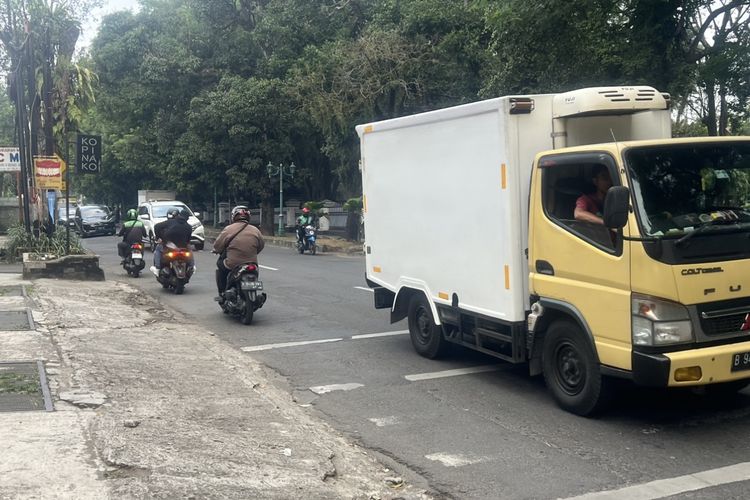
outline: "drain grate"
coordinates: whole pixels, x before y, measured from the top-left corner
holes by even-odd
[[[53,411],[51,396],[47,382],[43,363],[39,361],[33,362],[0,362],[0,412],[31,411],[38,411],[42,410]]]
[[[31,311],[27,309],[22,311],[0,311],[0,331],[34,330],[34,323]]]

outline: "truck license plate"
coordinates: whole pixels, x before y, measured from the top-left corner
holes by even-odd
[[[731,370],[733,372],[735,371],[750,370],[750,352],[745,352],[741,353],[737,353],[733,355]]]

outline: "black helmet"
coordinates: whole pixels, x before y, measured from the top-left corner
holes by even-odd
[[[186,221],[189,219],[190,215],[190,213],[187,208],[184,208],[180,210],[178,214],[178,217],[183,220]]]
[[[168,219],[172,219],[178,216],[180,212],[180,210],[178,208],[174,207],[172,208],[170,208],[167,212],[167,217]]]
[[[243,221],[248,223],[250,219],[250,214],[248,208],[240,205],[233,208],[231,213],[233,222]]]

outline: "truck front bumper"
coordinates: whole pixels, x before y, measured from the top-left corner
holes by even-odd
[[[750,370],[732,371],[735,354],[750,353],[750,341],[745,342],[656,354],[633,351],[632,356],[632,368],[633,380],[639,385],[660,387],[685,386],[697,386],[731,381],[750,378]],[[679,370],[694,369],[700,368],[701,377],[696,380],[677,380],[676,374]]]

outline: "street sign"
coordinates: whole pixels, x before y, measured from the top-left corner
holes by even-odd
[[[34,157],[33,161],[34,165],[35,184],[37,189],[50,189],[65,190],[65,185],[64,178],[66,165],[63,160],[56,156],[49,157]]]
[[[19,148],[15,147],[0,147],[0,172],[20,172],[20,155]]]
[[[101,136],[87,135],[78,134],[77,139],[77,172],[85,174],[97,174],[101,172]]]

